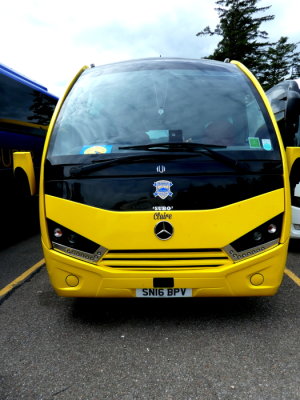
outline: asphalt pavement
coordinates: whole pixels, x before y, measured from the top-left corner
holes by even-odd
[[[275,400],[300,400],[300,359],[299,348],[300,326],[300,285],[286,274],[278,294],[269,298],[163,299],[72,299],[58,297],[51,288],[45,267],[43,267],[4,298],[0,306],[0,344],[1,350],[0,395],[1,400],[162,400],[232,400],[236,399]],[[39,237],[35,236],[27,242],[23,241],[6,254],[8,263],[18,263],[30,256],[30,264],[38,261],[41,256]],[[300,254],[297,243],[289,254],[287,267],[296,277],[300,277]]]

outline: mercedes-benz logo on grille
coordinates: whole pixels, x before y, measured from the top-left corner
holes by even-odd
[[[163,221],[164,222],[160,222],[155,226],[154,231],[155,235],[161,240],[167,240],[171,238],[174,232],[174,228],[173,227],[169,222]]]

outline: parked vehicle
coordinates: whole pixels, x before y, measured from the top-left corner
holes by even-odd
[[[0,63],[0,164],[1,202],[5,198],[14,199],[16,191],[22,198],[29,193],[33,194],[35,189],[30,187],[25,173],[17,165],[14,171],[13,167],[13,153],[16,151],[30,151],[33,162],[32,167],[38,177],[43,147],[48,126],[58,99],[57,97],[49,93],[45,87],[5,66]]]
[[[57,294],[64,296],[153,298],[158,297],[240,296],[267,296],[276,294],[282,280],[288,248],[291,213],[289,171],[300,155],[300,147],[285,148],[266,95],[253,75],[239,62],[224,63],[208,60],[166,59],[161,58],[131,61],[82,69],[74,79],[54,113],[48,132],[43,155],[40,188],[40,215],[43,249],[50,280]],[[295,118],[293,104],[288,101],[290,123]]]
[[[281,82],[270,89],[266,93],[270,102],[278,124],[281,134],[285,146],[298,147],[300,146],[300,132],[299,117],[291,121],[290,123],[288,102],[293,103],[293,107],[297,109],[300,116],[300,79],[288,80]],[[300,179],[299,174],[300,168],[300,164],[296,162],[290,176],[291,186],[292,221],[291,226],[291,238],[296,239],[300,239]]]
[[[1,224],[3,232],[1,236],[0,247],[10,242],[12,237],[16,237],[20,234],[21,226],[26,219],[28,232],[34,224],[38,229],[38,209],[34,194],[38,192],[34,181],[38,183],[38,179],[29,179],[18,161],[18,157],[14,160],[13,152],[31,152],[27,154],[28,173],[35,177],[39,177],[42,152],[48,126],[57,101],[57,97],[49,93],[45,87],[9,68],[0,63],[0,177],[1,191],[0,202]]]

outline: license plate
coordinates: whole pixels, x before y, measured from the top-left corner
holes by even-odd
[[[169,298],[188,297],[192,297],[192,289],[182,288],[155,288],[153,289],[136,289],[136,297],[143,298]]]

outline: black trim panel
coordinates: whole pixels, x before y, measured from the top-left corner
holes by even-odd
[[[75,179],[55,180],[45,181],[45,193],[57,197],[88,205],[102,209],[114,211],[144,211],[161,210],[157,207],[164,207],[168,210],[205,210],[218,208],[251,198],[283,187],[283,178],[281,174],[273,174],[227,174],[191,176],[135,177],[112,177],[108,178],[100,177],[88,177]],[[172,194],[168,196],[164,200],[154,195],[155,190],[154,183],[161,179],[167,180],[172,183],[171,190]]]

